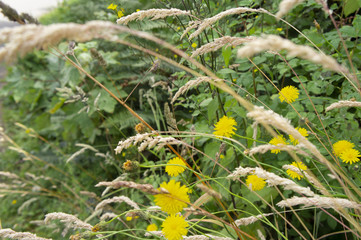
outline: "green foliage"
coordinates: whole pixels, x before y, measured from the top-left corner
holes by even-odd
[[[97,40],[76,44],[75,49],[69,49],[67,41],[55,46],[127,105],[146,122],[163,135],[175,137],[184,142],[173,147],[189,164],[188,168],[177,180],[192,188],[191,203],[198,204],[203,194],[194,183],[204,182],[223,197],[219,200],[211,199],[198,206],[216,217],[204,213],[190,229],[191,234],[216,233],[236,239],[237,233],[230,223],[229,217],[235,219],[269,213],[274,215],[239,229],[255,237],[258,229],[269,239],[297,239],[320,238],[329,235],[333,237],[343,230],[348,239],[357,239],[355,227],[347,217],[358,216],[356,211],[350,210],[346,216],[332,209],[314,208],[280,209],[275,203],[297,195],[291,190],[284,190],[284,186],[269,186],[255,193],[246,186],[246,177],[241,177],[239,181],[231,181],[227,176],[238,167],[260,167],[281,177],[291,179],[299,186],[306,187],[325,197],[316,184],[305,177],[300,180],[290,178],[283,166],[294,161],[288,152],[248,155],[250,148],[268,143],[273,137],[261,124],[253,124],[244,107],[224,88],[219,88],[206,82],[188,89],[173,104],[169,103],[180,88],[195,78],[187,68],[206,76],[194,63],[173,53],[164,46],[131,35],[121,35],[122,39],[166,57],[176,62],[160,61],[157,57],[117,43]],[[135,143],[120,154],[114,153],[117,143],[137,134],[134,128],[140,121],[112,96],[53,49],[46,51],[36,51],[19,60],[16,65],[9,67],[9,75],[3,80],[6,84],[0,91],[4,107],[3,115],[8,142],[12,148],[3,151],[0,171],[16,173],[20,180],[8,189],[23,189],[19,192],[7,190],[0,200],[1,227],[36,232],[40,235],[59,238],[59,234],[44,226],[36,226],[31,220],[44,220],[44,215],[51,212],[64,212],[76,215],[94,225],[100,222],[99,214],[94,214],[94,208],[102,200],[121,195],[127,196],[144,208],[153,205],[153,197],[136,189],[124,188],[102,192],[103,188],[93,187],[99,182],[117,179],[151,184],[156,188],[170,177],[164,172],[164,165],[176,154],[165,149],[150,148],[142,152],[137,149],[142,142]],[[348,178],[341,181],[333,179],[327,166],[309,152],[309,156],[298,156],[332,196],[349,199],[352,193],[355,202],[360,202],[357,188],[361,185],[359,174],[360,162],[349,166],[332,155],[332,144],[340,140],[347,140],[359,147],[361,112],[359,108],[343,108],[326,111],[326,107],[340,100],[361,99],[357,89],[342,75],[307,60],[288,56],[285,51],[260,53],[248,59],[237,57],[237,48],[226,45],[219,49],[193,58],[221,79],[242,98],[257,106],[264,106],[285,117],[296,127],[306,128],[309,134],[308,139],[334,167]],[[192,19],[184,16],[170,17],[154,21],[150,19],[130,22],[129,28],[148,32],[163,39],[189,55],[195,50],[193,43],[199,48],[223,36],[244,37],[251,35],[273,34],[282,36],[297,44],[316,48],[335,59],[359,77],[360,56],[361,17],[358,13],[360,0],[335,1],[331,6],[337,26],[333,24],[321,5],[314,1],[308,1],[294,7],[284,18],[290,25],[267,14],[249,12],[226,16],[209,27],[193,40],[179,38]],[[263,8],[275,13],[281,1],[192,1],[172,2],[139,0],[115,2],[128,15],[139,9],[162,8],[176,8],[189,10],[200,19],[206,19],[228,9],[239,7]],[[45,25],[57,22],[72,22],[81,23],[91,20],[116,21],[115,12],[106,8],[112,1],[67,0],[40,20]],[[127,228],[120,222],[112,221],[105,224],[105,234],[111,234],[108,239],[128,238],[127,229],[146,229],[147,223],[156,223],[160,226],[166,215],[142,211],[141,219],[130,221]],[[231,140],[218,138],[213,135],[214,127],[224,115],[231,117],[237,122],[235,133]],[[291,104],[279,100],[279,90],[290,85],[299,89],[299,97]],[[124,219],[131,212],[124,202],[105,209]],[[127,170],[126,160],[137,161],[141,168]],[[29,200],[33,201],[22,212],[18,213],[20,206]],[[277,133],[289,139],[287,134],[276,128]],[[169,105],[170,112],[164,110],[165,103]],[[65,237],[78,233],[71,230]],[[144,236],[140,230],[135,235]]]

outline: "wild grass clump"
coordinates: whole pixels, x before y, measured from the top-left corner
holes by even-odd
[[[0,61],[18,61],[12,68],[2,91],[9,109],[6,119],[10,120],[0,132],[6,150],[0,176],[1,206],[11,206],[1,212],[9,219],[2,219],[1,236],[15,239],[46,239],[40,237],[83,239],[149,238],[174,240],[189,239],[361,239],[360,215],[361,201],[359,170],[360,152],[360,86],[358,68],[359,37],[361,18],[356,11],[346,10],[355,20],[347,23],[342,6],[332,5],[334,15],[325,1],[310,4],[306,6],[322,13],[313,26],[313,17],[306,17],[301,21],[309,21],[308,26],[297,24],[305,6],[303,1],[283,1],[279,4],[258,2],[242,6],[227,0],[222,3],[212,1],[150,6],[144,10],[140,1],[126,4],[110,3],[98,12],[99,19],[82,24],[23,25],[17,28],[1,30],[0,41],[5,45],[0,52]],[[54,75],[50,84],[46,74]],[[26,78],[23,73],[32,69]],[[16,209],[19,216],[11,216]],[[21,110],[12,108],[17,103]],[[29,224],[20,226],[26,220]]]

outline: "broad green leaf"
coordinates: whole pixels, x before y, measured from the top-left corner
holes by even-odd
[[[344,8],[344,12],[345,16],[347,16],[354,12],[358,9],[359,9],[361,5],[360,6],[360,1],[358,0],[346,0],[345,3]]]
[[[230,58],[232,53],[232,48],[230,47],[223,47],[222,50],[222,54],[225,64],[226,67],[230,66],[229,65]]]

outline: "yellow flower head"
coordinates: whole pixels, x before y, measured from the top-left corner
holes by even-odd
[[[118,18],[120,18],[124,16],[124,12],[123,11],[119,11],[117,12]]]
[[[183,216],[173,214],[173,215],[168,216],[162,224],[162,232],[167,240],[179,240],[183,238],[182,236],[184,236],[187,234],[188,230],[186,229],[189,225],[185,220]]]
[[[286,171],[289,176],[294,179],[297,178],[299,180],[304,177],[302,176],[304,175],[301,175],[296,172],[289,169]],[[301,162],[293,162],[291,165],[296,167],[300,169],[301,170],[307,170],[307,166],[305,165]]]
[[[219,136],[230,137],[234,134],[235,134],[234,130],[238,130],[233,126],[237,125],[237,124],[234,118],[225,116],[223,116],[215,125],[214,131],[213,134]]]
[[[259,177],[256,175],[248,175],[247,179],[246,180],[246,185],[252,189],[253,191],[257,191],[261,190],[265,187],[266,183],[264,179]]]
[[[180,182],[175,182],[175,180],[170,180],[168,183],[164,182],[160,185],[160,187],[165,189],[170,193],[168,194],[158,194],[154,195],[155,199],[155,204],[162,208],[161,209],[161,210],[169,214],[174,214],[180,212],[183,208],[187,206],[186,202],[190,202],[189,196],[188,195],[189,189],[185,186],[180,186]]]
[[[360,152],[357,150],[350,148],[345,150],[341,153],[340,157],[342,161],[347,163],[352,164],[360,161],[359,157],[361,157]]]
[[[155,224],[151,224],[147,226],[146,230],[149,231],[157,231],[158,229],[157,225]]]
[[[131,221],[133,218],[134,217],[128,216],[126,217],[126,221]]]
[[[342,141],[339,141],[333,144],[333,152],[336,156],[340,157],[343,151],[344,151],[348,149],[352,149],[354,146],[354,144],[350,142],[345,140],[340,140]]]
[[[115,10],[117,7],[117,5],[116,5],[112,3],[113,4],[111,4],[106,8],[108,9]]]
[[[284,29],[281,28],[277,28],[275,29],[280,32]]]
[[[197,43],[194,42],[194,44],[193,42],[191,46],[194,48],[198,47],[197,46]]]
[[[292,86],[287,86],[283,88],[282,89],[279,94],[279,98],[281,102],[286,101],[287,103],[291,103],[295,101],[298,97],[299,95],[299,91],[296,87]]]
[[[286,140],[282,135],[278,135],[278,136],[270,140],[269,144],[273,145],[282,144],[287,145]],[[271,152],[272,153],[278,154],[280,151],[280,149],[272,149]]]
[[[168,161],[167,165],[165,169],[166,172],[171,176],[175,176],[175,177],[179,175],[180,173],[184,172],[186,165],[183,160],[178,157],[176,157]],[[182,166],[172,166],[172,164],[180,165]],[[183,166],[185,167],[182,167]]]
[[[302,136],[307,137],[308,135],[307,130],[304,128],[297,127],[296,129]],[[291,142],[295,145],[296,145],[300,142],[291,135],[289,135],[289,138]]]

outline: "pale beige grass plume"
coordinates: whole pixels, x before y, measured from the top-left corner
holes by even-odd
[[[0,237],[5,238],[16,239],[33,240],[52,240],[50,239],[38,237],[34,234],[27,232],[17,232],[11,229],[7,228],[5,229],[0,229]]]
[[[65,224],[67,228],[78,229],[84,229],[91,230],[93,226],[87,223],[82,221],[75,216],[73,215],[60,212],[53,212],[55,213],[50,213],[45,215],[44,223],[48,223],[53,220],[60,220],[60,222],[65,223]]]
[[[242,225],[243,226],[245,226],[256,222],[264,218],[264,217],[273,215],[275,213],[269,213],[265,214],[261,214],[254,216],[246,217],[238,219],[234,221],[235,223],[238,227]]]
[[[312,206],[326,208],[332,208],[336,209],[343,208],[349,208],[361,210],[361,204],[351,201],[350,200],[341,198],[323,197],[317,195],[313,197],[299,197],[295,196],[289,199],[287,199],[283,200],[276,204],[278,206],[283,208],[284,207],[290,207],[298,205],[303,205],[306,207]]]
[[[230,15],[239,14],[247,12],[252,12],[265,13],[270,14],[269,12],[264,9],[255,9],[243,7],[239,7],[237,8],[233,8],[222,12],[212,17],[205,19],[198,25],[198,29],[189,36],[189,39],[191,39],[197,36],[207,28],[217,21],[225,17]],[[193,25],[196,25],[198,23],[193,23]],[[191,24],[190,27],[192,26]]]
[[[125,196],[118,196],[110,199],[106,199],[101,202],[96,206],[95,211],[101,210],[104,209],[105,206],[112,203],[120,203],[124,202],[128,204],[130,206],[135,209],[140,209],[137,203],[136,203],[127,197]]]
[[[326,111],[329,111],[333,109],[344,107],[361,107],[361,102],[352,101],[342,100],[338,102],[332,104],[326,108]]]
[[[294,7],[299,4],[303,2],[305,0],[283,0],[279,5],[279,10],[276,14],[276,18],[280,18],[284,16],[286,14]]]
[[[267,144],[263,144],[265,145],[261,145],[254,147],[247,151],[247,154],[251,156],[257,153],[265,154],[267,151],[278,149],[282,151],[293,151],[297,153],[305,156],[309,156],[310,155],[300,148],[304,146],[299,144],[297,146],[280,144],[275,145]]]
[[[178,16],[180,15],[191,16],[195,17],[189,12],[191,11],[186,11],[174,8],[170,8],[172,9],[155,9],[141,10],[133,13],[127,16],[119,18],[117,21],[118,24],[122,24],[126,25],[131,21],[138,20],[142,20],[145,18],[151,18],[151,20],[155,20],[164,18],[170,16]]]
[[[308,46],[299,45],[295,44],[289,40],[280,37],[276,35],[265,35],[248,43],[242,47],[238,51],[238,57],[243,57],[248,58],[253,56],[263,51],[269,50],[277,52],[284,50],[286,50],[289,57],[298,57],[303,59],[308,60],[314,63],[322,65],[324,68],[332,70],[336,72],[343,73],[348,73],[348,70],[337,62],[334,58],[318,52],[312,48]]]
[[[233,46],[237,46],[246,42],[252,41],[253,40],[257,38],[251,36],[249,37],[239,37],[223,36],[225,37],[218,38],[213,41],[202,46],[194,51],[193,52],[191,56],[193,58],[196,56],[204,54],[210,52],[216,51],[224,46],[228,47]]]
[[[168,191],[164,189],[161,188],[160,190],[156,189],[150,184],[139,184],[134,182],[128,181],[114,181],[110,182],[100,182],[94,186],[97,187],[102,187],[100,186],[110,187],[116,189],[123,187],[132,188],[140,190],[146,193],[154,195],[157,194],[164,193],[168,193]]]
[[[91,21],[85,24],[76,24],[72,23],[60,24],[54,24],[46,26],[38,25],[25,25],[14,28],[6,28],[0,31],[0,44],[5,44],[3,48],[0,51],[0,61],[4,60],[9,63],[15,60],[17,56],[23,56],[34,49],[48,48],[48,47],[56,44],[62,40],[67,39],[81,42],[88,41],[95,38],[105,38],[110,39],[112,34],[120,31],[114,28],[112,23],[104,21]]]
[[[204,82],[209,82],[210,78],[208,77],[198,77],[197,79],[188,81],[187,83],[180,88],[179,89],[176,93],[172,99],[171,103],[173,104],[179,96],[183,94],[188,90],[193,87],[195,87]]]

